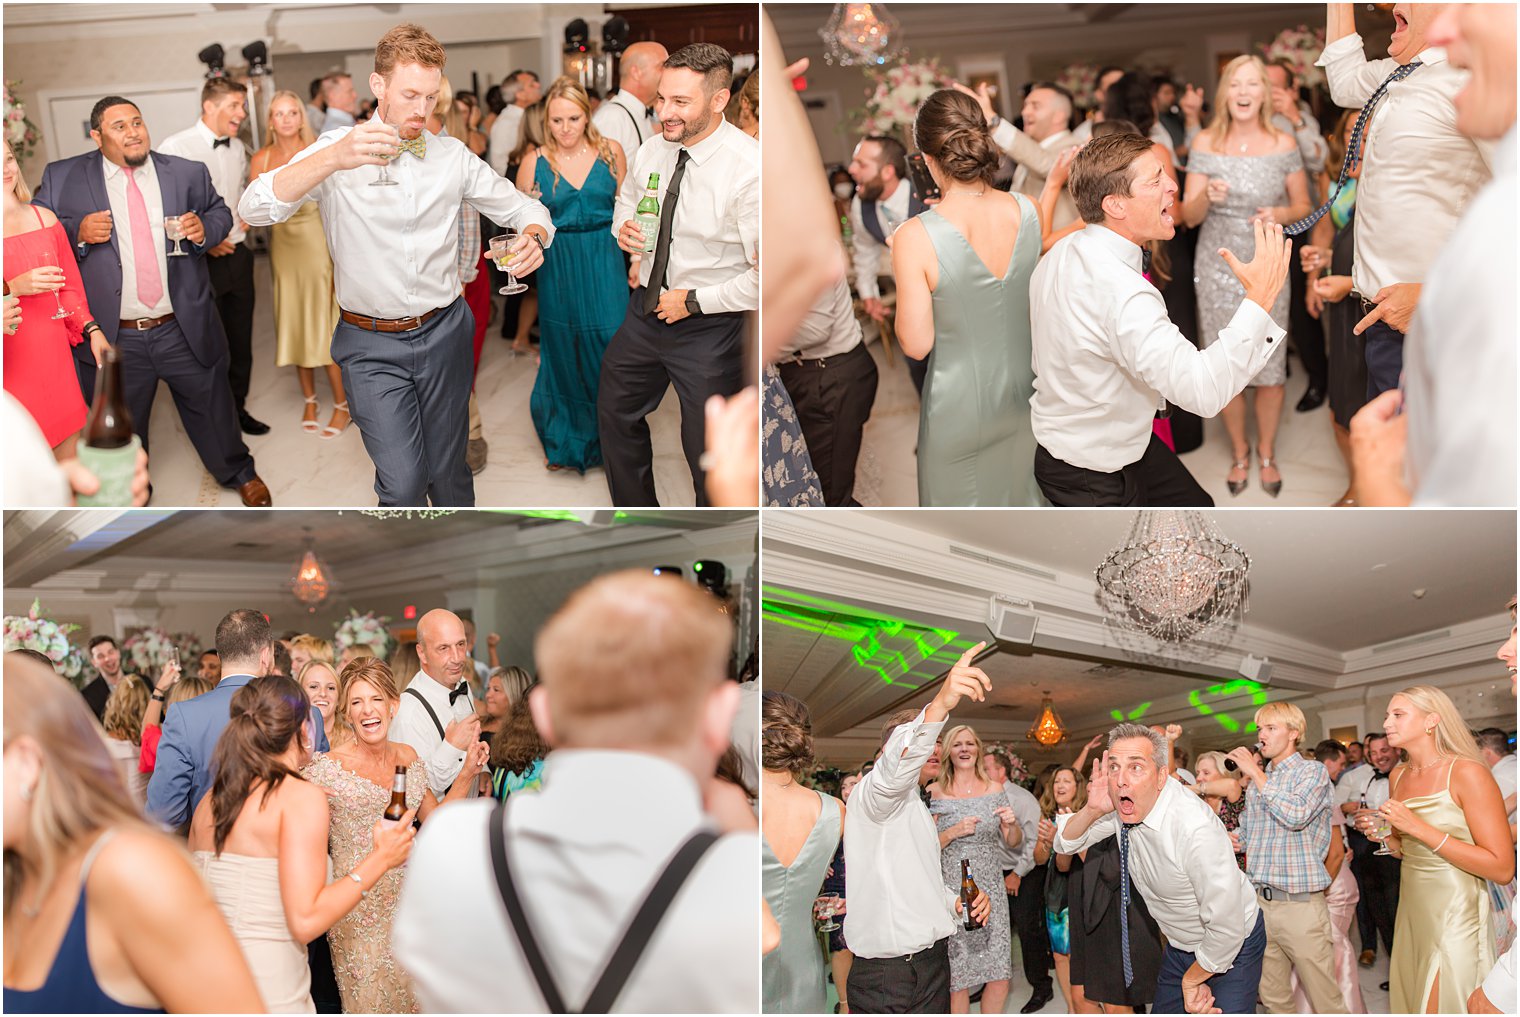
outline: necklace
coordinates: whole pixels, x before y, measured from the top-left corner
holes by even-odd
[[[778,789],[784,789],[791,786],[795,783],[794,779],[789,779],[784,783],[779,784],[772,782],[767,782],[767,786],[768,786]]]
[[[1448,759],[1446,755],[1438,755],[1436,758],[1424,764],[1414,764],[1412,763],[1406,764],[1411,773],[1419,773]]]
[[[985,185],[981,190],[974,192],[967,190],[958,189],[947,192],[946,197],[961,194],[967,195],[976,198],[982,197],[986,191]]]

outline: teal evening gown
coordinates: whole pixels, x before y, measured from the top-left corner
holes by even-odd
[[[535,179],[557,231],[539,273],[540,363],[530,401],[531,416],[549,464],[582,472],[602,464],[597,417],[598,382],[604,352],[623,319],[630,298],[623,260],[611,231],[617,182],[610,167],[599,158],[579,190],[562,177],[557,182],[545,158],[536,161]]]
[[[1028,506],[1042,503],[1033,475],[1035,444],[1030,421],[1030,401],[1033,391],[1029,282],[1040,253],[1040,228],[1034,204],[1024,195],[1015,195],[1022,211],[1014,253],[1002,278],[994,277],[958,229],[932,209],[919,216],[937,254],[940,278],[932,296],[935,341],[930,353],[922,395],[917,459],[920,506]]]

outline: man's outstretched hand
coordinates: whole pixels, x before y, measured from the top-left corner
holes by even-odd
[[[1252,262],[1242,264],[1230,250],[1222,248],[1218,252],[1243,286],[1246,299],[1256,303],[1270,314],[1275,299],[1287,280],[1287,272],[1292,262],[1291,239],[1285,236],[1282,225],[1258,220],[1253,223],[1255,246]]]

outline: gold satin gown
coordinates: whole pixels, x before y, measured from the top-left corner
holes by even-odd
[[[1424,844],[1408,837],[1402,839],[1403,856],[1398,910],[1390,967],[1390,1013],[1423,1013],[1435,978],[1440,977],[1437,1011],[1441,1013],[1466,1013],[1466,999],[1483,981],[1495,963],[1487,882],[1445,861]],[[1474,843],[1463,812],[1450,794],[1450,767],[1444,790],[1402,800],[1414,814],[1454,840]]]
[[[276,329],[276,365],[316,368],[333,364],[329,346],[339,318],[333,283],[334,271],[317,206],[313,201],[302,205],[288,221],[271,226],[269,244]]]

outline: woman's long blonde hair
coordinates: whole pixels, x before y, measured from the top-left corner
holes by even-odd
[[[1257,114],[1258,125],[1273,139],[1282,132],[1272,124],[1271,86],[1262,61],[1256,56],[1245,54],[1231,60],[1222,71],[1216,91],[1213,116],[1207,129],[1216,153],[1223,154],[1228,133],[1233,121],[1228,108],[1228,91],[1230,83],[1238,70],[1248,64],[1254,66],[1263,84],[1265,93]]]
[[[585,142],[598,152],[598,157],[616,174],[616,164],[610,147],[593,124],[589,97],[584,88],[576,79],[563,75],[554,81],[542,97],[544,129],[540,155],[549,163],[557,187],[560,177],[560,172],[554,156],[554,145],[549,144],[550,135],[547,126],[549,104],[555,99],[563,99],[574,103],[583,113],[586,119]]]
[[[1428,714],[1437,714],[1439,721],[1433,732],[1438,753],[1482,762],[1482,758],[1475,740],[1468,726],[1446,693],[1440,689],[1429,685],[1416,685],[1404,689],[1395,694],[1409,700],[1416,710]]]
[[[107,748],[102,731],[82,697],[65,680],[30,661],[7,655],[0,698],[3,702],[3,743],[7,752],[18,738],[26,738],[40,758],[38,779],[30,791],[29,859],[7,848],[4,857],[4,914],[8,917],[16,902],[24,869],[42,886],[50,885],[63,859],[105,829],[126,826],[148,828],[124,783],[121,771]]]
[[[17,199],[23,203],[31,202],[32,193],[20,170],[19,160],[15,157],[14,152],[7,139],[5,143],[5,151],[7,155],[16,160],[18,169],[13,190]]]
[[[941,740],[941,769],[937,781],[946,793],[950,793],[954,769],[949,760],[950,747],[962,731],[969,732],[976,742],[977,748],[974,764],[975,776],[984,783],[992,783],[986,772],[984,763],[985,749],[982,739],[970,725],[963,724],[952,727],[943,733]]]
[[[294,101],[301,117],[301,126],[298,133],[303,148],[315,143],[316,133],[307,116],[306,104],[297,93],[289,90],[279,90],[272,96],[266,112],[264,149],[271,149],[275,146],[277,138],[273,124],[273,104],[281,98],[288,98]]]

